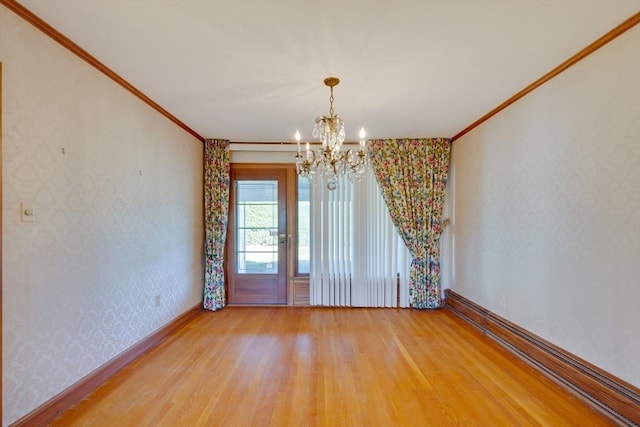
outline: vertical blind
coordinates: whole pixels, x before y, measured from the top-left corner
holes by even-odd
[[[310,291],[311,305],[371,307],[408,307],[408,276],[411,258],[407,248],[394,227],[372,171],[368,167],[361,181],[352,183],[345,176],[339,179],[337,188],[333,191],[328,191],[322,179],[310,186],[311,234]]]

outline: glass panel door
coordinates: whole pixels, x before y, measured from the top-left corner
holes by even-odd
[[[228,245],[229,262],[227,266],[229,281],[229,304],[287,304],[286,271],[287,236],[286,231],[286,170],[262,169],[236,167],[232,165],[231,176],[232,181],[231,202],[228,235]]]

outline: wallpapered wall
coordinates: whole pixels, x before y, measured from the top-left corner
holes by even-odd
[[[12,423],[198,303],[202,293],[202,144],[120,87],[0,5],[0,59],[3,63],[3,253],[3,426]],[[20,202],[34,204],[36,216],[35,223],[21,223]],[[160,294],[160,305],[156,307],[155,296]]]
[[[453,216],[453,224],[447,235],[453,252],[452,267],[447,276],[451,289],[636,386],[640,385],[640,206],[640,31],[639,25],[514,104],[454,143],[448,204]],[[500,296],[504,296],[505,305],[499,304]]]

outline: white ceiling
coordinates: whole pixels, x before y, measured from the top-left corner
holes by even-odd
[[[308,141],[314,118],[329,111],[329,89],[322,83],[326,76],[338,76],[342,82],[335,88],[335,111],[345,120],[348,140],[356,140],[359,128],[365,126],[368,138],[452,136],[635,13],[640,10],[640,0],[370,0],[366,1],[266,0],[18,0],[22,4],[102,62],[205,138],[216,137],[238,142],[292,141],[297,128]]]

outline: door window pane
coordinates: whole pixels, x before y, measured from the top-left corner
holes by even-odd
[[[298,245],[297,250],[297,274],[309,274],[310,258],[310,205],[309,182],[306,178],[298,177],[298,189],[297,212],[297,241]]]
[[[236,268],[238,274],[278,274],[278,182],[274,180],[260,181],[238,180],[236,190]]]

